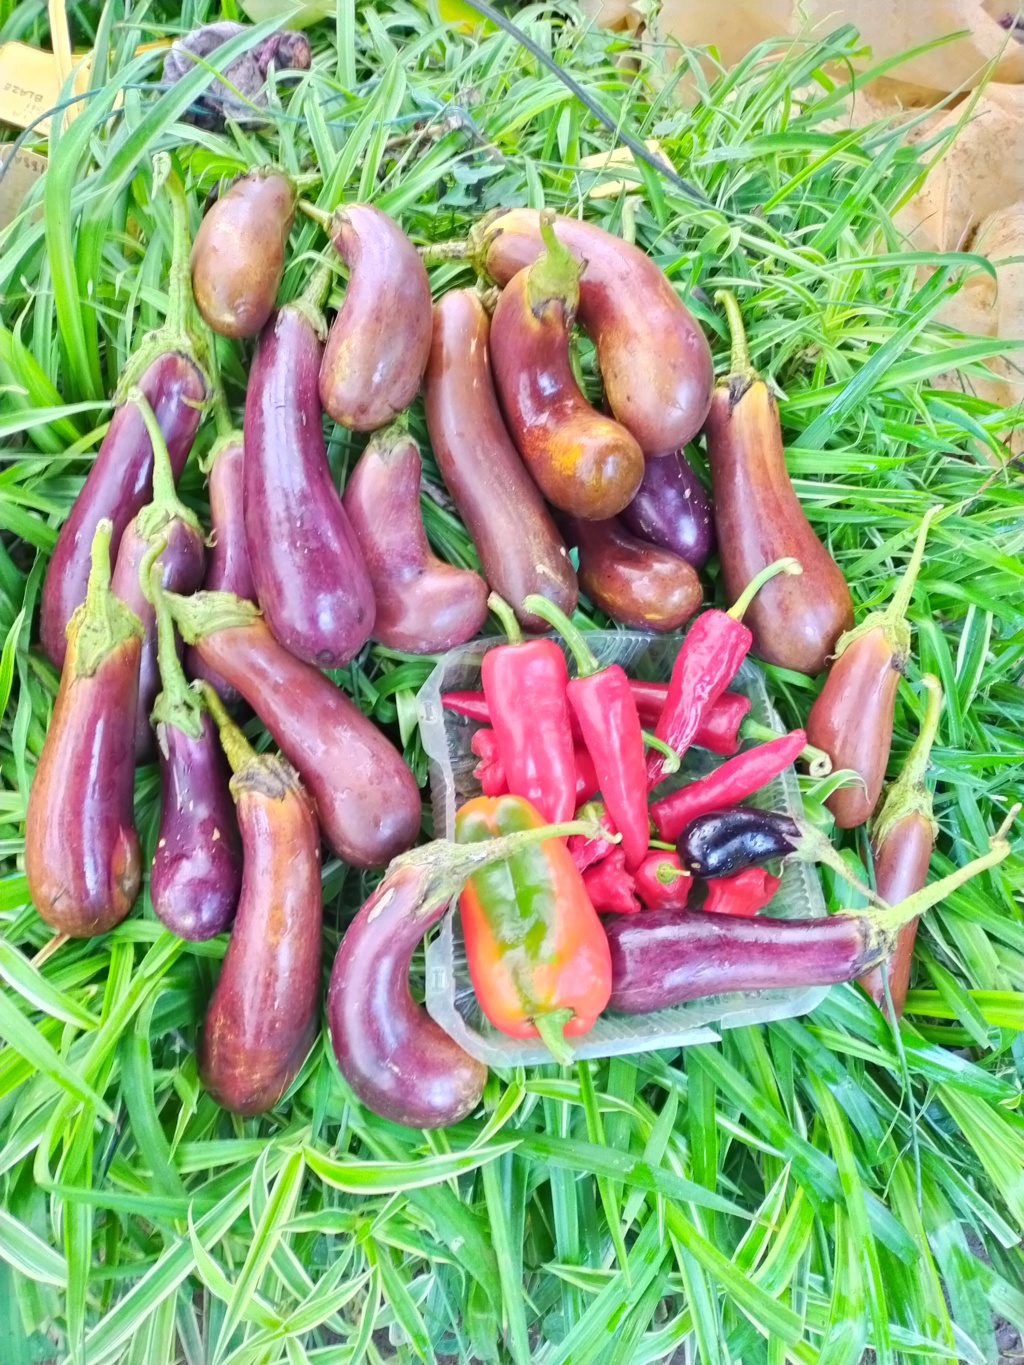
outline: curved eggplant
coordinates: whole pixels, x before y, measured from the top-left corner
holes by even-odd
[[[273,1108],[295,1078],[316,1037],[319,1025],[321,934],[321,877],[319,832],[313,806],[293,769],[279,755],[256,755],[209,688],[205,695],[218,720],[223,743],[233,770],[230,788],[235,801],[243,851],[243,876],[237,914],[222,969],[205,1015],[197,1056],[200,1080],[218,1103],[237,1114],[252,1115]]]
[[[256,335],[267,322],[273,310],[283,274],[286,243],[294,220],[296,190],[290,178],[275,169],[259,168],[236,180],[207,212],[195,237],[191,252],[192,289],[199,312],[210,327],[221,336],[238,339]]]
[[[676,846],[682,865],[693,874],[706,879],[726,877],[752,866],[772,860],[784,858],[797,851],[802,833],[793,818],[778,812],[738,806],[732,808],[704,813],[691,819],[678,835]]]
[[[233,685],[261,719],[286,757],[294,764],[315,802],[325,839],[340,857],[356,867],[380,867],[412,845],[419,832],[422,805],[414,777],[395,747],[334,683],[313,667],[297,659],[281,646],[252,606],[227,594],[201,593],[189,598],[171,598],[172,613],[185,639],[194,645],[199,658]]]
[[[593,339],[609,404],[616,419],[631,432],[647,456],[660,456],[680,449],[700,431],[709,408],[714,376],[711,352],[704,334],[661,270],[641,250],[594,225],[558,215],[555,220],[558,237],[575,257],[586,263],[580,282],[579,322]],[[544,252],[539,211],[519,208],[499,211],[470,234],[471,252],[479,266],[500,286],[506,286],[517,272],[533,263]]]
[[[370,636],[375,620],[374,597],[366,567],[327,463],[317,387],[323,320],[313,301],[327,284],[326,272],[319,271],[306,298],[281,308],[261,334],[248,382],[244,422],[244,515],[249,561],[259,603],[275,636],[297,657],[323,668],[336,668],[351,660]]]
[[[348,479],[343,502],[368,568],[376,603],[375,638],[391,649],[420,654],[441,653],[476,636],[487,615],[488,586],[478,573],[449,565],[432,553],[424,530],[420,508],[421,459],[415,442],[407,432],[394,426],[374,435]]]
[[[393,218],[366,204],[349,204],[336,212],[330,230],[337,251],[350,270],[343,303],[331,327],[320,372],[320,395],[324,410],[337,422],[355,431],[371,431],[392,421],[416,396],[427,364],[431,341],[431,293],[427,272],[414,246]]]
[[[241,432],[232,431],[225,434],[211,449],[208,488],[211,535],[203,586],[205,590],[229,592],[245,600],[256,602],[256,592],[252,577],[245,534],[243,502],[243,440]],[[207,680],[226,704],[233,705],[239,700],[239,694],[214,672],[206,668],[190,646],[185,652],[185,666],[190,677]]]
[[[631,502],[621,513],[621,519],[626,528],[641,539],[662,547],[681,557],[697,569],[701,568],[716,548],[714,521],[711,504],[701,484],[684,456],[677,451],[660,458],[648,460],[640,488]]]
[[[488,585],[512,606],[524,628],[543,632],[548,626],[522,610],[523,599],[535,593],[548,597],[570,616],[577,603],[577,578],[544,501],[513,445],[503,421],[493,387],[489,357],[489,318],[477,293],[469,290],[452,290],[442,296],[435,307],[432,345],[425,381],[425,408],[430,439],[439,470],[476,547]]]
[[[141,880],[141,859],[133,812],[134,756],[133,751],[142,627],[135,615],[110,592],[111,521],[100,520],[91,543],[92,565],[84,603],[76,609],[69,624],[68,645],[59,690],[29,795],[25,833],[25,870],[29,893],[42,919],[57,931],[75,938],[106,932],[125,918],[136,898]]]
[[[617,621],[634,629],[664,631],[675,630],[693,616],[702,605],[703,591],[696,571],[687,561],[669,551],[633,537],[616,519],[598,522],[574,518],[560,518],[567,544],[576,546],[579,553],[578,578],[581,590],[603,611]]]
[[[579,273],[583,265],[553,236],[548,219],[541,218],[548,250],[533,265],[513,276],[498,298],[491,325],[491,357],[495,383],[510,433],[536,483],[552,505],[580,517],[601,521],[622,512],[636,494],[644,475],[644,454],[627,428],[597,412],[584,397],[573,375],[569,354],[569,338],[579,296]]]

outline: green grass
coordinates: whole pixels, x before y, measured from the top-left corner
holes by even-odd
[[[879,1361],[995,1361],[995,1317],[1024,1331],[1024,933],[1021,852],[930,914],[922,930],[908,1015],[897,1035],[854,988],[837,987],[810,1017],[735,1031],[689,1050],[491,1077],[482,1114],[440,1134],[405,1131],[371,1116],[348,1093],[322,1043],[274,1114],[243,1122],[217,1109],[196,1082],[194,1035],[225,943],[181,944],[159,928],[147,899],[117,931],[30,962],[49,936],[28,901],[19,861],[26,796],[55,692],[55,673],[32,646],[32,619],[47,555],[105,428],[108,395],[131,348],[163,316],[168,214],[149,198],[152,154],[171,148],[189,188],[194,228],[210,184],[258,160],[323,171],[322,208],[362,195],[397,215],[420,242],[458,237],[481,212],[501,203],[577,208],[594,177],[576,165],[612,140],[557,79],[501,33],[476,41],[440,29],[422,6],[340,0],[337,21],[315,28],[313,73],[280,83],[269,127],[210,135],[178,121],[206,75],[157,96],[144,88],[155,67],[134,45],[218,14],[200,0],[181,7],[75,5],[76,40],[99,43],[102,82],[49,150],[50,170],[33,207],[0,239],[0,641],[0,859],[0,1361],[252,1364],[437,1359],[621,1365],[666,1359],[687,1342],[704,1365]],[[820,125],[837,113],[856,36],[763,46],[711,82],[691,60],[703,99],[687,111],[645,74],[630,85],[611,61],[621,43],[525,7],[516,20],[635,136],[654,136],[712,206],[700,209],[652,172],[637,177],[635,236],[686,292],[725,365],[723,321],[706,302],[720,286],[739,292],[756,361],[779,385],[792,474],[809,515],[848,577],[859,613],[887,598],[925,508],[944,504],[912,604],[916,649],[897,701],[892,773],[906,754],[923,710],[915,683],[924,669],[940,675],[949,698],[935,755],[938,877],[982,848],[1009,801],[1023,797],[1024,487],[998,436],[1015,419],[972,397],[969,382],[1000,345],[948,331],[933,314],[979,259],[906,254],[891,218],[941,148],[928,142],[909,152],[886,123],[835,134]],[[374,648],[340,677],[377,721],[392,726],[423,777],[411,699],[431,665]],[[325,868],[326,961],[371,880],[330,861]],[[473,549],[454,515],[425,502],[432,540],[455,563],[474,563]],[[770,688],[787,721],[803,719],[818,684],[770,669]],[[44,4],[0,5],[0,38],[45,39]],[[295,293],[325,239],[305,220],[294,228],[285,292]],[[142,769],[137,783],[139,833],[151,851],[156,822],[156,770]],[[249,351],[222,347],[231,404],[240,409]],[[329,447],[340,476],[358,449],[349,434],[333,430]],[[204,510],[203,480],[194,457],[181,482],[186,497]],[[586,213],[618,231],[623,203],[590,201]],[[969,376],[965,391],[929,387],[956,366]],[[437,290],[466,278],[453,264],[433,270]],[[850,855],[868,856],[862,834],[851,835]],[[205,423],[195,455],[214,439]]]

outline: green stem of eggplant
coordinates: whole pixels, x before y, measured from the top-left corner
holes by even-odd
[[[739,597],[728,610],[726,614],[739,621],[743,616],[758,592],[767,582],[780,574],[795,576],[802,574],[802,566],[794,557],[784,557],[769,564],[751,579]]]
[[[200,683],[199,688],[203,704],[217,725],[221,744],[233,773],[237,774],[251,764],[257,761],[258,756],[243,733],[230,716],[216,692],[206,681]]]
[[[151,443],[153,455],[152,497],[149,504],[138,514],[137,527],[142,536],[152,539],[172,520],[178,519],[190,526],[201,536],[202,532],[197,516],[178,497],[170,458],[164,437],[152,407],[140,389],[132,388],[127,393],[126,400],[138,408]]]
[[[186,596],[168,592],[164,594],[172,616],[183,639],[191,645],[203,637],[221,630],[250,625],[259,619],[261,614],[255,605],[227,592],[202,591]]]
[[[899,775],[890,788],[872,830],[872,840],[876,848],[881,847],[887,836],[898,822],[908,815],[917,812],[934,825],[932,797],[924,781],[944,703],[944,694],[940,681],[934,675],[924,674],[920,680],[927,693],[926,711],[920,730]]]
[[[730,376],[737,375],[751,380],[759,378],[758,372],[752,365],[741,309],[734,294],[727,290],[720,290],[715,292],[715,301],[724,307],[727,317],[731,342]]]
[[[940,503],[928,509],[922,520],[912,554],[896,592],[886,613],[890,620],[901,620],[906,617],[913,591],[923,560],[926,540],[932,521],[943,508]]]
[[[540,216],[540,232],[546,250],[529,268],[526,287],[527,298],[531,307],[536,311],[549,301],[562,301],[567,316],[574,317],[579,303],[579,279],[584,266],[557,237],[554,229],[555,213],[551,210],[543,210]]]
[[[425,266],[429,266],[464,259],[468,256],[469,244],[464,240],[453,240],[449,241],[425,244],[417,249]]]
[[[158,559],[167,543],[162,541],[152,547],[140,567],[140,580],[144,593],[155,609],[157,628],[157,659],[162,689],[155,700],[151,715],[154,726],[160,723],[171,725],[198,740],[202,734],[202,703],[190,686],[178,656],[175,638],[175,628],[162,587],[162,572]]]
[[[134,635],[141,637],[144,633],[141,621],[111,590],[112,569],[110,551],[113,528],[110,519],[104,518],[98,522],[91,545],[90,569],[85,600],[73,613],[66,632],[69,639],[75,639],[74,664],[76,677],[92,676],[103,661],[117,646]]]

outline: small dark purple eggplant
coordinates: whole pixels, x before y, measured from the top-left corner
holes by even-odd
[[[648,458],[639,491],[619,516],[626,527],[637,536],[672,552],[689,562],[696,569],[700,569],[717,547],[711,504],[703,488],[686,459],[679,451],[659,458]]]

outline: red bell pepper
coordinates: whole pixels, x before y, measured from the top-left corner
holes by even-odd
[[[641,911],[641,904],[636,895],[636,883],[634,877],[627,869],[625,855],[620,846],[612,849],[609,855],[583,872],[583,881],[595,910],[601,913],[631,914]]]
[[[667,851],[652,851],[645,859],[635,874],[636,892],[645,907],[650,910],[667,909],[686,909],[694,878],[681,865],[678,855]]]
[[[707,882],[707,894],[702,909],[707,912],[740,916],[753,916],[770,902],[781,883],[781,879],[766,872],[763,868],[750,867],[729,877],[712,879]]]

